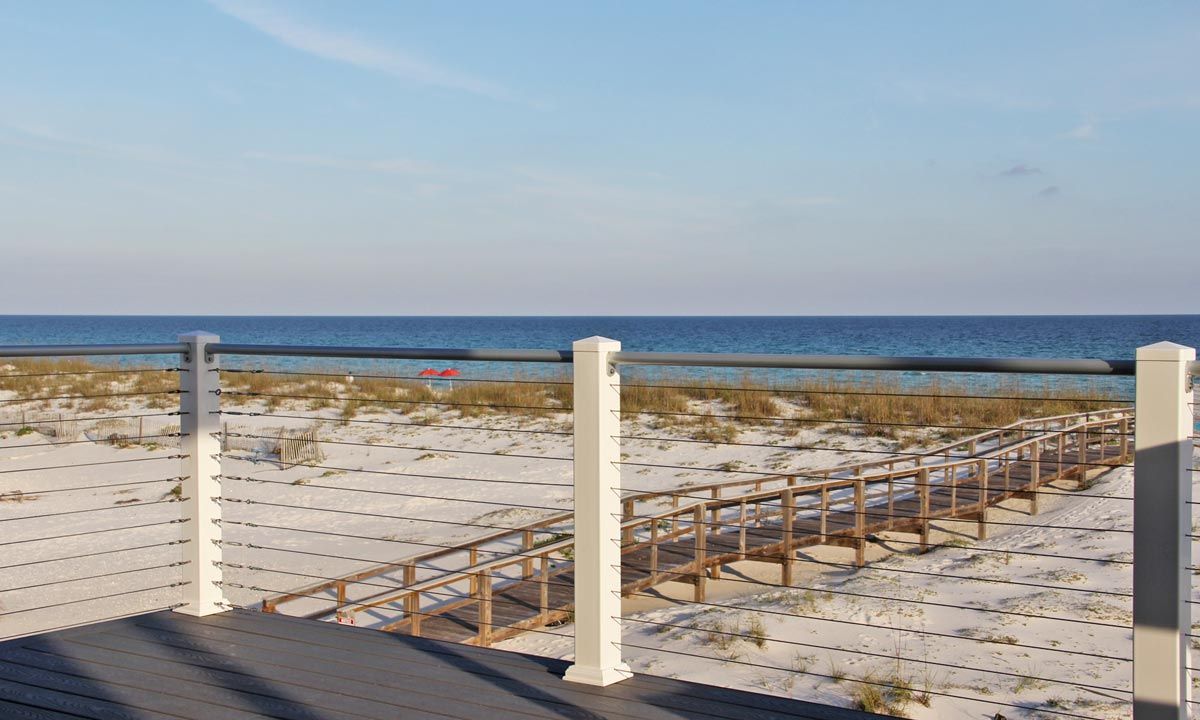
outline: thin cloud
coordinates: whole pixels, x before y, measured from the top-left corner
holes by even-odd
[[[1039,175],[1043,174],[1042,169],[1025,164],[1017,164],[999,173],[998,177],[1021,177]]]
[[[1059,186],[1053,185],[1044,188],[1036,193],[1034,197],[1041,198],[1053,198],[1059,196],[1061,193]]]
[[[1094,121],[1089,119],[1066,133],[1066,137],[1077,140],[1092,140],[1098,138],[1098,129],[1097,125]]]
[[[811,207],[835,205],[841,202],[839,198],[829,195],[814,195],[812,196],[794,196],[782,198],[779,202],[780,205],[788,207]]]
[[[351,35],[322,28],[291,16],[271,5],[254,0],[208,0],[216,9],[250,26],[289,47],[322,58],[385,74],[418,84],[455,90],[493,99],[508,101],[513,100],[512,94],[504,88],[472,76],[454,71],[404,53],[377,45]]]
[[[245,159],[317,168],[369,172],[385,174],[424,176],[443,175],[441,170],[431,165],[403,158],[392,158],[359,160],[308,154],[280,154],[257,151],[244,152]]]
[[[119,160],[131,160],[166,165],[191,166],[191,162],[169,151],[146,145],[132,145],[87,139],[64,134],[49,126],[17,123],[0,120],[0,144],[56,153]]]

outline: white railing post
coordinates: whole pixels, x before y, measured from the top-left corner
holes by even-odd
[[[1190,690],[1187,666],[1188,646],[1186,634],[1190,632],[1190,574],[1186,568],[1190,564],[1191,490],[1190,468],[1192,427],[1188,367],[1196,356],[1194,349],[1166,342],[1139,348],[1136,355],[1136,395],[1134,523],[1133,640],[1134,715],[1137,720],[1186,720]]]
[[[220,384],[214,358],[205,354],[205,345],[220,341],[218,336],[201,332],[179,335],[179,341],[190,346],[181,373],[181,414],[180,418],[182,466],[182,517],[187,521],[182,525],[187,542],[183,544],[183,580],[182,605],[175,611],[196,616],[210,615],[227,610],[222,586],[221,507],[218,499],[220,495],[220,424],[218,391]]]
[[[620,342],[600,337],[591,337],[573,343],[574,479],[575,547],[574,551],[575,661],[565,674],[565,680],[594,685],[605,686],[629,677],[632,671],[621,660],[620,483],[620,400],[619,375],[608,356],[620,350]]]

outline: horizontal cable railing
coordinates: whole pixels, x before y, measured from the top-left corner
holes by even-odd
[[[1134,562],[1135,548],[1162,547],[1171,527],[1134,530],[1134,508],[1168,507],[1169,497],[1134,493],[1133,458],[1166,416],[1144,396],[1155,379],[1138,378],[1136,405],[1128,378],[1143,368],[1133,360],[816,356],[627,352],[603,338],[583,341],[570,350],[448,349],[246,345],[197,333],[176,344],[0,347],[0,438],[0,546],[21,553],[0,564],[0,638],[64,627],[63,617],[106,619],[159,608],[202,614],[240,606],[442,640],[575,656],[567,679],[607,685],[630,671],[672,674],[897,714],[925,704],[936,711],[1101,719],[1128,716],[1138,705],[1137,655],[1131,643],[1145,564]],[[1177,474],[1192,478],[1200,462],[1194,455]],[[1194,417],[1183,437],[1191,448],[1200,427]],[[1200,369],[1188,360],[1171,366],[1184,376]],[[1140,464],[1140,478],[1172,471]],[[1188,555],[1179,568],[1200,567],[1200,555]],[[1175,538],[1189,546],[1200,534],[1188,531]],[[441,364],[417,373],[414,361]],[[1189,613],[1200,596],[1180,600]],[[1180,662],[1187,683],[1194,663]]]
[[[173,354],[180,360],[188,348],[182,344],[0,347],[0,417],[0,545],[6,552],[0,567],[0,638],[9,638],[180,605],[185,558],[184,477],[180,469],[189,435],[180,406],[186,374],[183,366],[143,366],[146,355],[169,363]],[[98,356],[128,364],[105,365],[79,359]]]
[[[574,585],[562,569],[572,546],[570,376],[506,377],[490,363],[564,362],[558,353],[517,351],[330,349],[298,356],[310,358],[347,357],[377,360],[472,361],[472,367],[410,373],[374,365],[372,371],[220,367],[224,587],[231,604],[419,636],[487,645],[521,633],[560,635],[543,628],[569,619]],[[289,349],[233,346],[237,354],[297,357]],[[222,343],[208,348],[229,356],[232,348]]]

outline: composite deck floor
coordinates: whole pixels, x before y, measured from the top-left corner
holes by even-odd
[[[764,695],[641,675],[605,688],[566,683],[561,677],[567,665],[562,661],[252,611],[234,611],[201,619],[164,611],[0,643],[0,718],[16,720],[250,720],[269,717],[281,720],[336,720],[446,718],[502,720],[535,719],[644,719],[867,720],[882,716]]]

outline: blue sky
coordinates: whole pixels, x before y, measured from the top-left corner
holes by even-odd
[[[1196,312],[1200,254],[1200,4],[1075,2],[811,3],[780,2],[446,3],[213,0],[30,3],[0,0],[0,233],[5,313],[574,314],[865,314]]]

